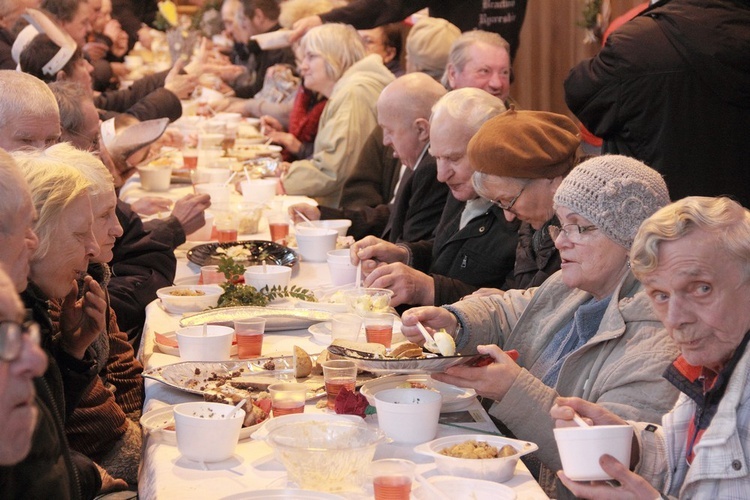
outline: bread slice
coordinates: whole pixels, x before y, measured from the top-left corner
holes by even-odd
[[[420,346],[414,343],[409,342],[405,342],[393,348],[390,353],[390,356],[396,358],[419,358],[424,356],[424,352]]]
[[[308,377],[311,374],[313,365],[312,360],[308,353],[300,347],[295,345],[293,350],[295,371],[295,377],[300,378]]]

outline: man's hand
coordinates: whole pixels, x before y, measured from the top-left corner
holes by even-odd
[[[645,479],[630,471],[627,467],[610,455],[605,454],[599,458],[599,463],[603,470],[621,484],[615,487],[609,482],[579,482],[570,480],[562,471],[558,471],[557,475],[565,486],[578,498],[627,500],[658,499],[660,495]]]
[[[131,205],[131,207],[136,213],[146,215],[148,216],[163,212],[168,212],[172,205],[172,201],[166,198],[154,196],[145,196],[134,201]]]
[[[62,304],[60,320],[61,340],[61,346],[68,354],[79,359],[83,358],[88,347],[105,329],[105,316],[107,305],[105,294],[100,285],[90,276],[86,276],[83,284],[85,292],[81,299],[77,300],[78,292],[78,284],[74,281],[71,291],[65,298]]]
[[[299,214],[304,215],[308,219],[314,221],[320,220],[320,210],[315,206],[305,203],[301,203],[290,206],[288,209],[288,214],[295,224],[306,222]]]
[[[104,494],[116,491],[128,489],[128,485],[126,481],[122,479],[112,477],[108,472],[96,463],[94,463],[100,475],[102,483],[102,486],[98,494]]]
[[[179,58],[167,75],[165,79],[164,88],[165,88],[175,94],[179,99],[187,99],[198,84],[198,77],[180,73],[185,65],[185,59]]]
[[[551,417],[556,420],[555,427],[560,427],[577,426],[573,419],[575,413],[577,413],[592,425],[625,425],[628,423],[621,418],[600,405],[575,397],[558,397],[550,411]]]
[[[521,369],[509,355],[496,345],[481,345],[476,347],[479,354],[489,354],[493,360],[491,364],[479,367],[457,366],[448,368],[444,373],[433,374],[434,379],[461,387],[473,388],[480,396],[499,401],[504,397],[521,371]]]
[[[289,34],[290,44],[298,40],[310,29],[323,24],[322,19],[317,15],[315,16],[309,16],[301,19],[297,21],[293,24],[291,33]]]
[[[394,295],[391,300],[391,305],[395,307],[402,304],[425,305],[434,305],[434,279],[430,276],[401,263],[379,265],[368,274],[363,282],[366,287],[387,289],[393,291]]]
[[[87,42],[82,49],[83,53],[87,56],[89,60],[93,62],[98,61],[104,58],[109,50],[109,48],[106,44],[99,42]]]
[[[189,194],[175,202],[172,214],[181,224],[186,235],[190,234],[201,228],[205,223],[205,210],[211,205],[210,196],[206,194]]]
[[[401,247],[373,236],[368,236],[352,244],[350,248],[351,263],[356,266],[362,261],[362,271],[365,276],[384,263],[394,263],[399,262],[404,264],[408,264],[408,251]]]

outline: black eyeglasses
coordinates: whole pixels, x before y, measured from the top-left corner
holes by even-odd
[[[548,226],[548,231],[553,241],[557,240],[558,236],[563,232],[569,240],[573,242],[580,242],[582,234],[591,231],[599,229],[594,225],[583,226],[575,224],[566,224],[561,227],[553,225]]]
[[[523,186],[516,196],[507,204],[502,203],[498,200],[489,200],[492,204],[505,211],[512,211],[513,207],[521,195],[524,191],[526,186]]]
[[[23,336],[27,335],[31,341],[37,345],[40,343],[40,332],[39,325],[34,322],[27,322],[22,324],[12,321],[4,321],[0,323],[0,360],[11,362],[17,359],[21,353],[23,342]]]

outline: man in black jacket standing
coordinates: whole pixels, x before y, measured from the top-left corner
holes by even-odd
[[[565,82],[566,102],[587,129],[603,139],[603,152],[635,157],[663,174],[673,200],[690,195],[715,196],[725,194],[732,195],[746,207],[750,206],[750,142],[746,138],[750,124],[750,3],[740,0],[673,0],[659,2],[614,32],[598,55],[575,66]]]

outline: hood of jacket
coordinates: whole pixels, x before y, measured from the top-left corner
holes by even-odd
[[[378,96],[384,87],[395,79],[393,75],[382,62],[382,58],[376,54],[370,54],[357,62],[347,69],[334,86],[331,96],[332,99],[340,89],[355,86],[362,86],[369,87]]]
[[[698,77],[721,98],[734,105],[742,107],[750,107],[750,39],[747,32],[750,25],[750,4],[745,0],[673,0],[666,3],[656,5],[642,14],[653,19],[677,51],[693,68]]]

